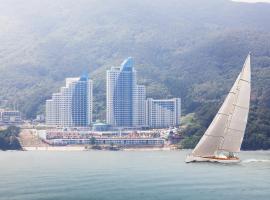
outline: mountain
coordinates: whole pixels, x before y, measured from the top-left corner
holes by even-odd
[[[105,119],[105,71],[112,66],[118,65],[128,56],[134,56],[138,73],[139,83],[146,85],[147,95],[154,98],[175,97],[182,97],[183,114],[194,113],[194,123],[184,131],[184,143],[193,146],[211,121],[214,115],[237,76],[249,51],[252,51],[252,95],[251,110],[247,132],[243,145],[243,149],[270,149],[270,24],[267,19],[270,19],[270,4],[262,3],[253,4],[234,2],[227,0],[133,0],[56,0],[52,1],[34,0],[23,1],[17,0],[2,0],[0,6],[0,107],[16,107],[22,111],[26,118],[34,118],[36,114],[44,112],[45,101],[63,85],[65,77],[78,76],[88,70],[94,82],[95,106],[95,119]]]

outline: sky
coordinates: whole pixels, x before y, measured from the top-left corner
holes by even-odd
[[[252,3],[263,2],[270,3],[270,0],[233,0],[231,1],[244,2]]]

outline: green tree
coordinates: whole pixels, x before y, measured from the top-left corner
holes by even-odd
[[[95,145],[96,143],[96,138],[92,136],[90,140],[91,145]]]

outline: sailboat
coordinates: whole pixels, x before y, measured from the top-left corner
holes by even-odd
[[[248,116],[250,104],[251,78],[250,52],[246,59],[242,69],[230,91],[221,107],[208,128],[190,155],[188,155],[185,161],[188,163],[191,162],[209,162],[232,163],[238,162],[241,160],[234,153],[240,152],[240,148],[242,143],[246,127]]]

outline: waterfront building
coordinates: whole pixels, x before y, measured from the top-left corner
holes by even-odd
[[[14,110],[10,110],[0,109],[0,124],[18,124],[22,123],[22,120],[20,111]]]
[[[99,132],[85,131],[66,131],[60,130],[54,129],[56,130],[39,130],[38,133],[39,138],[48,144],[55,145],[61,145],[59,146],[68,145],[88,145],[92,144],[93,136],[95,139],[95,145],[103,145],[108,146],[115,145],[123,147],[163,147],[165,143],[165,139],[153,137],[153,134],[135,134],[129,131],[124,135],[116,135],[112,132],[108,133],[104,132],[104,133]]]
[[[109,70],[107,70],[107,84],[106,82],[107,92],[106,96],[107,98],[107,123],[115,127],[130,128],[130,127],[139,128],[145,126],[145,98],[145,87],[137,84],[136,71],[134,68],[134,62],[133,58],[127,58],[121,65],[120,67],[113,67]]]
[[[92,80],[89,79],[88,76],[83,76],[81,77],[71,78],[67,78],[65,87],[61,87],[60,92],[52,94],[52,99],[46,100],[46,123],[48,126],[71,127],[86,127],[91,125],[92,121],[92,106],[93,102],[92,89]]]
[[[180,98],[166,99],[161,99],[155,100],[157,99],[148,98],[146,101],[146,123],[149,128],[166,128],[179,126],[180,122],[181,110],[181,100]]]
[[[116,145],[122,147],[163,147],[165,143],[165,139],[159,138],[95,138],[95,144],[98,145]],[[54,139],[46,141],[48,144],[57,145],[55,146],[60,145],[60,146],[65,145],[88,145],[92,143],[91,139]]]
[[[95,131],[108,131],[112,128],[111,127],[109,124],[101,123],[96,123],[94,124],[93,125],[92,130]]]

